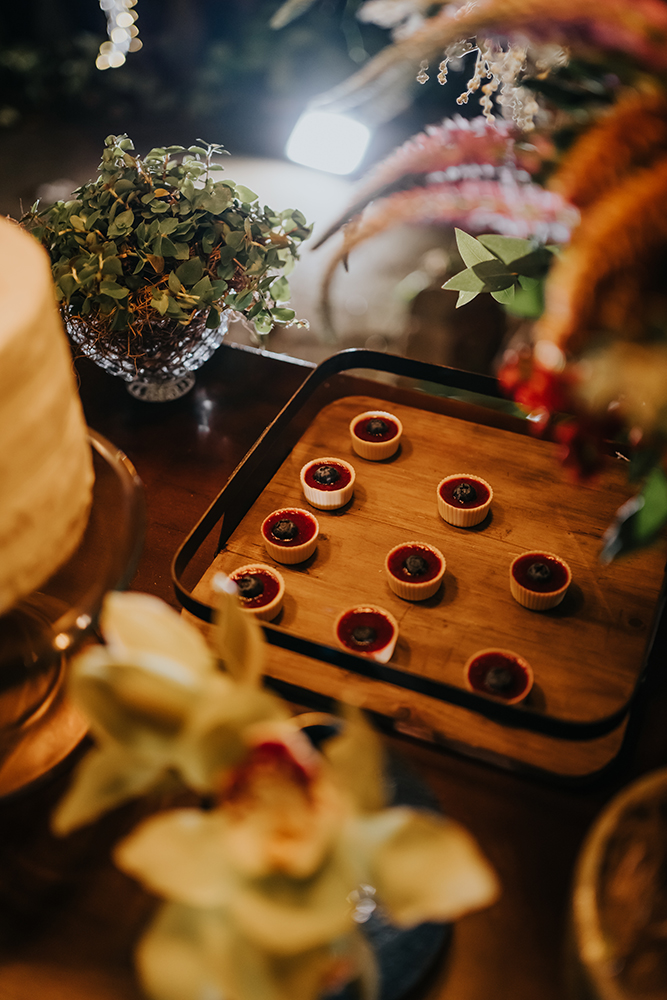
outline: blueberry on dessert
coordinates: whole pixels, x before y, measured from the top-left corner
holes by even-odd
[[[385,460],[395,454],[399,446],[403,428],[400,420],[394,415],[385,411],[377,410],[371,410],[358,415],[351,420],[349,428],[353,450],[363,458],[373,461]]]
[[[261,524],[261,533],[264,546],[268,554],[279,563],[290,565],[300,563],[312,556],[316,548],[319,534],[319,524],[315,516],[309,511],[299,508],[281,508],[268,515]]]
[[[449,475],[441,480],[437,488],[437,501],[439,514],[447,522],[458,527],[470,527],[479,523],[487,516],[493,497],[493,490],[487,482],[479,477],[466,474]]]
[[[400,597],[407,600],[424,600],[434,595],[439,588],[445,572],[446,564],[445,559],[441,552],[433,546],[422,542],[406,542],[395,546],[388,554],[385,561],[385,572],[390,588]]]
[[[334,629],[337,642],[348,651],[367,656],[379,662],[387,662],[392,656],[398,636],[398,625],[394,617],[385,609],[370,605],[364,605],[347,609],[338,617]]]
[[[537,550],[521,554],[512,561],[510,568],[510,591],[515,600],[524,607],[537,611],[547,610],[556,606],[562,601],[572,580],[572,576],[569,566],[559,557],[551,553]]]
[[[254,615],[261,620],[270,621],[276,617],[282,608],[285,586],[283,578],[279,571],[265,564],[256,563],[242,566],[230,573],[229,577],[236,585],[240,604],[244,610]]]
[[[480,651],[470,658],[465,665],[464,672],[466,683],[469,689],[503,701],[508,704],[515,704],[526,698],[533,684],[533,671],[528,662],[522,657],[510,651],[492,648]]]
[[[354,467],[342,459],[331,457],[322,457],[309,462],[301,468],[300,478],[303,491],[307,501],[320,510],[332,510],[344,506],[352,497],[354,491],[355,473]]]

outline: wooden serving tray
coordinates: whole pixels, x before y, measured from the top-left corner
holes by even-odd
[[[220,570],[228,573],[249,561],[276,565],[286,580],[284,611],[267,631],[271,643],[268,673],[276,681],[337,699],[352,700],[392,720],[398,730],[501,762],[574,778],[597,772],[616,756],[621,745],[629,706],[646,662],[662,592],[665,558],[664,544],[642,551],[631,559],[604,566],[598,561],[602,534],[620,505],[631,495],[624,462],[611,460],[595,482],[579,485],[565,480],[553,444],[524,435],[524,423],[475,405],[425,395],[391,384],[371,383],[348,377],[342,392],[311,413],[284,457],[262,475],[261,453],[254,477],[257,493],[223,525],[222,547],[205,568],[191,596],[202,606],[213,605],[211,578]],[[281,566],[266,556],[259,529],[268,513],[282,506],[308,506],[300,488],[299,471],[307,461],[324,456],[337,456],[353,464],[357,475],[353,500],[342,511],[314,511],[321,528],[315,556],[295,567]],[[465,690],[463,666],[470,655],[491,645],[515,651],[532,663],[535,685],[524,707],[505,706]],[[528,611],[513,600],[508,587],[511,559],[529,549],[544,549],[559,555],[569,563],[574,580],[561,606],[544,613]],[[332,623],[347,606],[375,603],[389,610],[399,622],[399,640],[386,669],[364,658],[337,652]],[[419,540],[438,547],[447,561],[444,583],[434,597],[422,602],[403,601],[391,592],[384,575],[385,555],[395,544]],[[481,476],[494,487],[491,514],[475,528],[459,529],[444,522],[437,512],[436,487],[442,476],[460,473]],[[383,462],[365,461],[352,451],[349,420],[368,409],[388,409],[403,422],[403,438],[397,455]]]

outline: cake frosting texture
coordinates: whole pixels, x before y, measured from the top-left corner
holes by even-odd
[[[45,582],[73,553],[87,524],[93,481],[92,457],[83,413],[74,378],[70,351],[55,299],[48,257],[34,238],[7,219],[0,217],[0,615]]]

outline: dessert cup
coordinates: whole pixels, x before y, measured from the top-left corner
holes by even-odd
[[[373,605],[360,605],[345,610],[337,619],[334,630],[337,642],[348,651],[370,657],[378,662],[387,663],[392,656],[398,636],[398,625],[394,616],[384,609]]]
[[[370,410],[356,416],[351,421],[349,427],[353,450],[364,459],[378,461],[386,459],[394,455],[398,448],[403,430],[401,422],[396,416],[386,411],[378,410]]]
[[[471,690],[502,701],[507,704],[517,704],[526,698],[533,685],[533,672],[529,663],[521,656],[511,651],[497,648],[490,648],[479,651],[469,658],[464,667],[464,674],[467,687]]]
[[[437,501],[439,514],[446,522],[458,527],[471,527],[481,522],[487,516],[493,497],[493,491],[489,483],[477,476],[461,473],[442,478],[437,488]]]
[[[264,519],[261,526],[261,535],[267,554],[281,564],[293,565],[304,561],[310,557],[316,549],[319,533],[319,524],[312,512],[299,508],[290,507],[275,510]]]
[[[282,608],[285,589],[284,579],[279,571],[266,564],[257,563],[243,565],[229,574],[230,578],[237,585],[239,601],[243,609],[260,620],[271,621],[277,616]],[[249,584],[245,585],[246,580],[254,581],[262,587],[261,592],[253,593],[254,588]]]
[[[523,553],[515,558],[511,564],[509,573],[511,594],[518,603],[531,610],[547,610],[558,605],[563,599],[572,579],[572,575],[569,566],[559,556],[540,550],[536,550]]]
[[[385,561],[385,571],[389,585],[393,592],[405,600],[418,601],[427,599],[433,596],[439,588],[445,572],[446,564],[445,558],[437,548],[426,543],[413,541],[401,543],[390,550]]]
[[[333,457],[321,457],[310,461],[302,467],[300,475],[301,484],[305,497],[312,506],[324,510],[331,510],[339,508],[348,503],[353,495],[356,475],[353,466],[342,459]],[[330,482],[317,480],[320,475],[324,479],[331,478]],[[320,470],[327,470],[324,474]]]

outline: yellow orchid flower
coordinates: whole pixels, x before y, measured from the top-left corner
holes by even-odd
[[[218,662],[198,631],[165,603],[147,594],[108,594],[99,623],[106,645],[90,647],[72,661],[69,694],[87,717],[96,746],[80,763],[69,791],[56,810],[51,824],[56,832],[63,835],[125,801],[175,779],[202,794],[210,791],[222,772],[243,757],[247,750],[244,733],[252,724],[265,719],[284,718],[288,714],[279,701],[253,684],[240,685],[218,669]],[[243,616],[244,643],[230,641],[236,671],[242,672],[238,649],[252,649]],[[224,649],[225,625],[218,628],[217,644],[221,653]],[[233,610],[226,615],[227,633],[235,631]],[[236,597],[230,592],[223,600],[236,603]],[[256,676],[252,664],[248,675]]]
[[[365,741],[372,758],[380,742],[358,715],[352,715],[330,759],[314,751],[306,738],[289,723],[260,724],[253,730],[256,742],[245,759],[228,773],[213,810],[182,809],[169,811],[143,822],[114,852],[117,865],[166,901],[139,947],[137,957],[142,985],[154,1000],[266,1000],[316,1000],[341,970],[365,983],[365,996],[374,997],[377,976],[355,912],[357,900],[377,899],[386,918],[399,927],[411,927],[427,921],[447,922],[494,901],[498,891],[496,877],[469,834],[457,824],[430,812],[400,807],[374,808],[365,788],[347,789],[344,778],[351,757],[344,744],[358,750]]]

